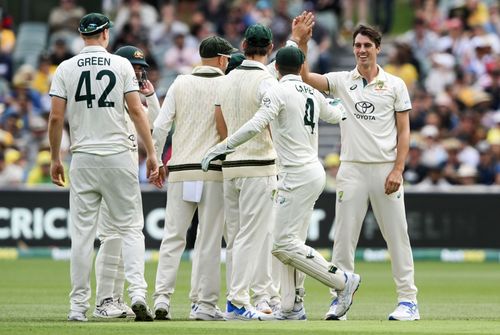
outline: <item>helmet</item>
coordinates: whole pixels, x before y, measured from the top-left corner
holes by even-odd
[[[148,68],[149,66],[145,60],[145,58],[144,54],[142,50],[133,46],[124,46],[116,50],[115,54],[123,57],[127,59],[131,62],[132,65],[139,65]]]

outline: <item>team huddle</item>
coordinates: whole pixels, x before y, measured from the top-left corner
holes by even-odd
[[[169,89],[161,108],[153,86],[146,76],[147,63],[141,50],[132,46],[121,47],[113,54],[108,53],[110,19],[95,12],[82,17],[78,28],[85,45],[80,54],[64,62],[57,68],[50,91],[52,106],[49,122],[52,182],[62,186],[65,178],[59,151],[65,115],[70,127],[72,160],[70,169],[71,265],[70,321],[85,321],[91,295],[90,278],[95,236],[101,241],[95,262],[96,282],[96,304],[93,315],[98,318],[122,318],[132,315],[137,321],[172,320],[171,298],[174,293],[181,257],[186,245],[186,233],[197,210],[199,224],[193,253],[189,319],[207,321],[252,320],[306,320],[304,279],[307,274],[331,289],[332,299],[325,320],[344,320],[362,279],[354,271],[354,253],[365,213],[370,201],[391,254],[393,271],[398,293],[398,307],[388,318],[392,320],[419,320],[412,256],[406,225],[401,173],[408,150],[410,100],[404,83],[398,78],[385,73],[376,63],[376,55],[380,49],[380,34],[370,27],[360,26],[352,36],[357,68],[351,72],[330,73],[325,75],[310,73],[306,62],[307,45],[314,27],[314,16],[306,11],[293,20],[291,37],[269,65],[269,57],[274,48],[271,29],[259,24],[247,27],[242,44],[243,56],[226,40],[216,35],[205,39],[198,46],[202,64],[194,68],[191,74],[178,76]],[[325,185],[325,173],[318,156],[318,124],[320,120],[340,124],[342,137],[341,167],[338,180],[333,258],[331,262],[305,243],[313,208]],[[174,128],[168,171],[166,215],[153,296],[153,311],[146,304],[147,286],[144,276],[144,247],[142,201],[138,178],[137,134],[146,148],[147,174],[150,182],[162,189],[166,178],[162,155],[167,136]],[[223,238],[226,244],[226,311],[219,309],[221,248]],[[367,100],[376,110],[374,123],[356,117],[358,102]],[[126,280],[131,304],[129,308],[123,296]],[[143,106],[139,93],[145,96],[147,108]],[[336,97],[327,99],[322,91]]]

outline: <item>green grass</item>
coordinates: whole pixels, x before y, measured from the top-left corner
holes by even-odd
[[[71,323],[64,321],[68,310],[69,274],[69,262],[42,260],[27,260],[7,261],[1,260],[0,265],[1,282],[0,287],[0,334],[194,334],[361,334],[500,334],[500,267],[498,263],[461,264],[424,262],[416,262],[416,282],[420,290],[419,297],[421,320],[417,322],[386,322],[387,315],[395,308],[396,296],[390,270],[390,263],[358,263],[357,270],[364,278],[349,314],[349,322],[329,322],[321,320],[329,305],[328,290],[316,281],[308,279],[306,283],[306,308],[309,322],[202,322],[186,321],[189,311],[188,291],[189,287],[190,263],[182,262],[176,292],[172,301],[173,322],[134,323],[131,319],[103,321],[91,317],[88,323]],[[153,286],[157,263],[146,263],[147,282]],[[220,300],[220,308],[224,307],[223,296]]]

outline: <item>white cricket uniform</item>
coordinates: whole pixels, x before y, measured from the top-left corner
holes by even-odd
[[[355,251],[364,218],[370,201],[382,234],[386,242],[391,258],[393,277],[396,283],[399,301],[416,301],[417,289],[414,283],[414,269],[405,213],[403,185],[395,192],[386,196],[384,186],[386,178],[392,169],[396,158],[397,133],[395,113],[411,111],[411,101],[405,84],[401,79],[386,72],[378,66],[378,74],[371,83],[366,83],[356,68],[349,72],[335,72],[324,74],[328,81],[330,94],[341,99],[348,112],[346,121],[341,123],[341,163],[337,178],[337,196],[334,240],[332,262],[347,271],[353,272]]]
[[[61,63],[55,72],[49,95],[59,97],[67,101],[67,117],[70,128],[72,159],[70,170],[70,232],[72,240],[71,255],[71,274],[72,290],[70,294],[71,310],[85,313],[89,309],[90,287],[90,277],[92,262],[93,243],[96,235],[97,218],[102,198],[107,202],[111,219],[123,240],[123,252],[125,272],[130,281],[128,296],[145,298],[147,285],[144,279],[144,238],[141,223],[135,220],[138,212],[142,212],[142,200],[139,186],[137,166],[134,156],[125,119],[125,94],[139,89],[135,73],[129,61],[124,58],[108,53],[102,46],[87,46],[77,55]]]
[[[272,290],[271,265],[272,231],[274,223],[274,212],[272,204],[272,195],[276,187],[276,154],[273,148],[270,133],[266,131],[241,146],[223,162],[224,187],[224,209],[225,213],[229,272],[228,298],[237,308],[250,304],[249,288],[254,291],[254,299],[255,303],[272,298]],[[264,92],[277,83],[262,63],[245,59],[241,65],[230,73],[222,80],[216,104],[220,106],[225,120],[229,135],[233,133],[252,117],[259,108]]]
[[[111,297],[115,300],[123,300],[123,293],[125,280],[123,259],[121,250],[121,238],[119,233],[111,220],[108,207],[103,199],[101,206],[98,219],[100,223],[97,229],[97,236],[101,243],[97,253],[95,261],[96,275],[96,304],[100,304],[103,299]],[[160,111],[160,107],[158,99],[155,93],[145,97],[147,106],[143,108],[146,114],[151,128]],[[128,138],[131,143],[133,151],[137,152],[137,133],[135,126],[127,113],[125,116],[129,135]],[[142,225],[144,224],[144,218],[142,210],[137,212],[134,220]],[[139,162],[137,153],[134,156],[137,166]],[[120,241],[114,241],[118,238]]]
[[[164,236],[161,244],[154,297],[156,305],[161,302],[169,304],[171,296],[174,292],[176,278],[180,260],[186,243],[186,234],[196,210],[198,209],[198,227],[193,264],[190,298],[192,302],[209,307],[216,307],[220,291],[220,260],[223,226],[224,228],[223,205],[222,169],[220,162],[213,163],[206,174],[201,169],[201,160],[205,152],[221,140],[216,129],[213,109],[215,98],[223,72],[218,68],[207,66],[198,66],[188,75],[178,76],[168,91],[158,118],[154,121],[153,140],[157,152],[161,155],[166,138],[175,121],[175,130],[172,140],[172,155],[168,163],[169,172]],[[157,158],[161,163],[161,157]]]
[[[274,243],[273,252],[283,249],[294,253],[308,254],[310,249],[305,243],[307,235],[307,231],[315,202],[323,190],[325,183],[325,173],[321,163],[318,158],[318,122],[320,118],[331,123],[339,123],[342,117],[341,106],[336,108],[330,105],[321,93],[302,81],[301,77],[297,75],[287,75],[280,79],[280,83],[266,94],[261,107],[250,121],[228,139],[227,143],[229,147],[235,147],[266,128],[272,120],[271,126],[274,146],[278,156],[279,166],[278,190],[275,196],[276,220],[274,231]],[[288,265],[280,264],[281,294],[282,311],[291,311],[295,301],[301,301],[304,294],[304,283],[305,275],[301,272]],[[310,265],[316,267],[315,263]]]

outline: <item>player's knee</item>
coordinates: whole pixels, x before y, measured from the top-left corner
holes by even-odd
[[[281,262],[285,264],[289,264],[291,262],[291,258],[288,250],[286,250],[286,247],[282,245],[279,245],[275,244],[274,246],[273,244],[272,255],[274,256],[280,260]]]

